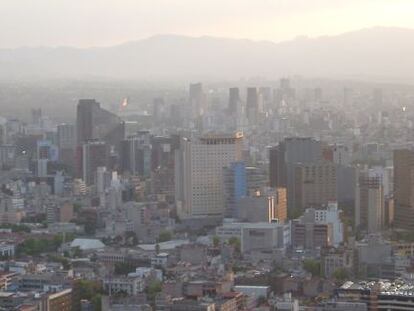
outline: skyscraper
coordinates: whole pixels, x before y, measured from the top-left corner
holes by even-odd
[[[257,123],[259,101],[258,96],[257,88],[253,87],[248,87],[247,90],[246,108],[248,121],[250,125],[253,125]]]
[[[57,127],[57,142],[59,150],[59,160],[67,165],[74,167],[74,159],[76,143],[76,135],[75,126],[72,124],[59,124]]]
[[[271,148],[269,152],[270,185],[273,187],[280,187],[287,188],[288,206],[288,210],[293,210],[296,206],[295,183],[295,168],[298,163],[304,164],[319,163],[322,159],[322,143],[312,138],[290,137],[292,138],[287,138],[276,146]]]
[[[144,177],[148,177],[151,172],[151,134],[147,131],[139,131],[136,135],[130,136],[126,139],[122,141],[121,146],[121,155],[120,159],[122,171],[127,172],[133,175],[139,175]]]
[[[224,213],[225,205],[223,186],[223,168],[228,166],[233,162],[241,161],[242,157],[243,139],[243,134],[239,132],[232,135],[209,134],[193,140],[186,138],[181,138],[180,147],[176,152],[175,169],[175,194],[178,214],[180,218],[205,217],[222,217]]]
[[[239,88],[235,87],[229,89],[229,97],[228,110],[231,115],[236,116],[239,111],[241,102],[239,90]]]
[[[276,146],[269,147],[269,179],[270,187],[287,187],[286,166],[285,160],[284,156],[285,156],[284,144],[282,142]]]
[[[337,185],[336,166],[333,162],[324,161],[317,163],[297,163],[295,166],[295,184],[294,186],[295,208],[302,211],[311,207],[319,207],[326,205],[330,202],[337,202]]]
[[[100,110],[100,104],[93,99],[80,99],[77,108],[77,141],[79,145],[86,141],[92,139],[96,138],[94,135],[94,115],[99,108]]]
[[[82,177],[86,185],[90,185],[95,184],[96,180],[97,168],[107,166],[108,162],[108,147],[106,143],[102,141],[98,140],[92,140],[85,142],[82,146]]]
[[[116,115],[106,110],[101,108],[99,103],[94,99],[80,99],[77,108],[76,132],[78,145],[82,145],[82,143],[92,139],[100,139],[118,148],[121,140],[124,139],[125,133],[125,126],[123,121]]]
[[[59,149],[74,149],[76,145],[76,137],[75,128],[73,124],[59,124],[57,127],[57,141]]]
[[[247,188],[246,167],[244,162],[233,162],[227,167],[223,168],[223,181],[225,201],[225,217],[235,217],[235,206],[238,200],[247,195]]]
[[[384,199],[384,189],[381,176],[375,173],[375,171],[363,171],[359,173],[358,183],[356,188],[355,205],[355,224],[356,228],[366,231],[369,233],[375,233],[381,230],[384,224],[384,216],[385,212],[384,207],[385,206]]]
[[[192,118],[196,118],[202,115],[204,112],[205,107],[204,106],[205,103],[203,89],[202,83],[191,83],[189,89],[189,102],[191,110],[192,115],[191,116]]]
[[[394,227],[398,229],[407,230],[414,230],[414,151],[406,149],[394,150],[394,208],[395,206],[394,215]]]

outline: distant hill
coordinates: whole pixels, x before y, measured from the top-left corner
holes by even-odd
[[[47,78],[100,77],[127,79],[141,78],[148,79],[184,77],[236,78],[254,76],[273,77],[283,75],[301,74],[311,76],[348,75],[371,75],[405,77],[414,77],[414,29],[375,27],[338,35],[313,38],[301,38],[279,43],[270,42],[209,37],[190,37],[175,35],[160,35],[115,46],[84,49],[66,47],[52,48],[34,48],[0,49],[0,78],[39,77]]]

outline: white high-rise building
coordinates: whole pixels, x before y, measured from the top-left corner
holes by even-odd
[[[217,134],[209,134],[193,140],[186,138],[181,138],[180,147],[176,152],[175,164],[175,194],[178,214],[180,218],[215,217],[222,217],[224,212],[223,169],[231,164],[230,163],[242,160],[243,140],[243,135],[240,131],[239,133],[223,135]]]

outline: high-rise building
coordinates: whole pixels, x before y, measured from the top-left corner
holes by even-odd
[[[80,99],[77,108],[77,140],[78,144],[81,144],[88,140],[96,138],[94,131],[94,115],[96,111],[100,109],[100,104],[93,99]]]
[[[76,132],[74,124],[59,124],[57,127],[57,142],[59,150],[59,160],[72,168],[74,165],[74,160],[76,144]]]
[[[284,156],[285,152],[283,148],[284,148],[284,144],[278,144],[280,145],[269,147],[269,181],[270,187],[287,187],[286,166]]]
[[[246,168],[246,178],[247,194],[250,195],[262,190],[267,184],[267,173],[262,167],[248,166]]]
[[[82,144],[82,177],[84,182],[88,185],[95,184],[96,180],[97,168],[107,166],[108,160],[108,147],[106,143],[102,141],[98,140],[91,140]]]
[[[202,115],[203,115],[205,108],[205,100],[204,96],[202,83],[191,83],[189,89],[189,102],[191,110],[192,115],[191,116],[192,118],[196,118]]]
[[[175,192],[178,215],[182,218],[203,217],[223,217],[225,210],[225,203],[223,187],[223,168],[229,166],[233,162],[237,162],[242,160],[243,139],[243,134],[239,132],[232,135],[208,134],[197,139],[181,138],[180,147],[176,152],[175,169]]]
[[[239,88],[235,87],[229,89],[229,97],[228,110],[231,115],[236,116],[239,111],[241,103]]]
[[[295,209],[296,204],[295,189],[295,170],[298,163],[304,164],[317,163],[321,162],[322,158],[322,143],[312,138],[290,137],[292,138],[287,138],[276,146],[269,149],[269,164],[270,186],[273,187],[278,187],[287,188],[288,204],[288,210]]]
[[[80,99],[77,108],[76,132],[78,146],[85,142],[92,139],[99,139],[104,141],[111,145],[115,146],[115,148],[119,148],[119,144],[122,139],[124,139],[125,133],[125,123],[116,115],[100,107],[100,104],[93,99]]]
[[[174,161],[175,151],[178,147],[179,141],[179,136],[175,135],[170,137],[160,136],[155,136],[151,138],[151,169],[155,170],[158,168],[165,168],[163,167],[174,168]]]
[[[259,104],[259,98],[257,88],[253,87],[249,87],[248,89],[247,87],[246,109],[248,121],[250,125],[253,125],[257,123]]]
[[[135,135],[131,136],[121,142],[121,155],[120,159],[122,171],[127,172],[133,175],[137,175],[149,177],[151,170],[151,136],[150,132],[146,131],[140,131]]]
[[[337,201],[337,182],[336,165],[331,162],[324,161],[326,162],[314,163],[298,163],[295,167],[295,205],[296,209],[301,210],[311,207],[319,207],[327,204],[332,201]]]
[[[247,195],[246,167],[244,162],[233,162],[227,167],[223,168],[223,179],[225,202],[225,217],[235,217],[235,207],[237,203],[241,198]]]
[[[355,204],[355,224],[356,228],[366,231],[369,233],[377,233],[383,228],[384,222],[384,216],[385,212],[384,207],[384,189],[381,176],[372,171],[360,171],[356,189]]]
[[[406,149],[394,150],[394,227],[398,229],[409,230],[414,230],[414,151]]]
[[[58,146],[60,150],[65,149],[70,149],[74,150],[74,149],[76,145],[76,139],[75,126],[72,124],[59,124],[57,127],[57,140]]]

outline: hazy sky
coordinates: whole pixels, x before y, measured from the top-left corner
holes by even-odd
[[[202,35],[280,41],[293,38],[299,35],[316,36],[334,34],[374,26],[392,26],[414,28],[414,0],[0,0],[0,47],[38,46],[42,45],[53,46],[66,45],[84,47],[110,45],[143,38],[156,34],[171,33],[198,36]]]

